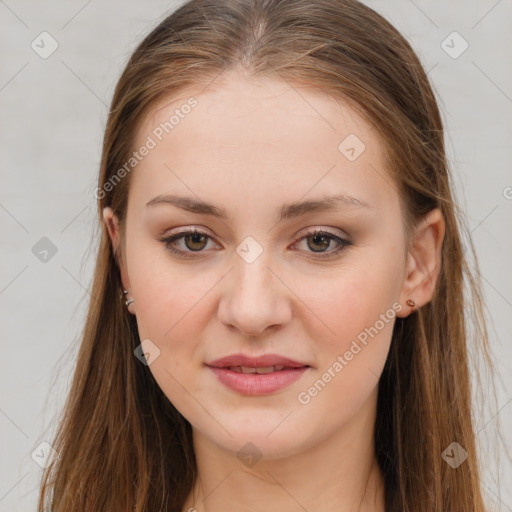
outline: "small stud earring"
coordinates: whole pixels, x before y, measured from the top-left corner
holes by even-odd
[[[135,301],[134,300],[133,298],[130,298],[125,301],[125,305],[128,306]],[[123,289],[123,293],[125,296],[128,292],[128,291]]]
[[[411,311],[412,314],[415,310],[415,301],[412,299],[408,299],[407,301],[407,305],[411,307],[412,308]]]

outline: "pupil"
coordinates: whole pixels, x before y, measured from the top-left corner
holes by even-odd
[[[327,239],[324,235],[313,235],[311,238],[314,240],[314,244],[317,244],[317,240],[320,239],[324,241],[323,247],[324,249],[329,245],[329,241]]]
[[[205,238],[203,237],[205,236],[198,233],[195,233],[191,235],[188,235],[188,238],[192,238],[192,243],[199,243],[201,242],[197,239]],[[194,249],[198,250],[202,248],[201,247],[197,248],[198,247],[190,247],[188,248],[194,250]]]

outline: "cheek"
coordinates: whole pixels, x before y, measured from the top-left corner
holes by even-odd
[[[178,393],[179,384],[183,379],[182,374],[186,374],[186,367],[194,363],[201,325],[197,315],[207,282],[199,283],[199,278],[190,279],[189,273],[184,273],[181,267],[171,263],[167,254],[152,241],[133,245],[128,250],[129,257],[127,261],[130,282],[135,300],[135,310],[140,341],[150,340],[150,345],[159,356],[148,366],[163,391],[169,396],[169,392]],[[133,235],[132,240],[144,238]]]
[[[349,401],[354,404],[363,399],[375,385],[382,371],[389,350],[396,314],[398,282],[398,266],[387,265],[382,261],[380,265],[363,265],[338,272],[336,276],[322,281],[316,281],[316,287],[308,287],[315,292],[307,293],[307,287],[297,293],[307,306],[305,317],[309,318],[308,330],[316,348],[319,378],[325,373],[325,378],[331,391],[324,395],[325,399],[332,391],[344,401]]]
[[[169,341],[176,337],[176,333],[186,325],[190,328],[190,318],[196,316],[198,303],[205,299],[205,294],[214,284],[214,276],[207,272],[202,272],[200,276],[193,269],[193,265],[176,264],[158,241],[145,241],[143,235],[134,235],[133,239],[141,239],[143,243],[135,244],[129,248],[129,254],[128,267],[130,282],[135,295],[137,320],[141,336]]]
[[[150,339],[158,348],[159,356],[149,365],[149,369],[161,390],[179,411],[188,418],[194,418],[204,412],[191,397],[202,396],[197,374],[203,362],[201,358],[201,344],[202,336],[209,313],[205,309],[207,305],[207,291],[219,280],[206,274],[199,277],[189,272],[184,272],[177,266],[170,265],[168,261],[159,265],[154,260],[152,265],[141,270],[133,283],[133,289],[137,291],[136,308],[138,331],[141,340]]]
[[[397,266],[373,263],[366,265],[361,261],[358,267],[352,266],[345,269],[336,269],[328,276],[315,279],[310,282],[296,280],[296,292],[310,311],[309,316],[317,318],[317,325],[321,327],[327,345],[337,345],[339,349],[365,329],[375,324],[382,316],[387,314],[388,319],[394,316],[393,303],[397,301],[399,288]],[[379,323],[380,328],[384,327]]]
[[[137,306],[136,310],[139,333],[141,339],[146,338],[152,339],[159,347],[161,351],[169,355],[169,361],[174,367],[180,359],[193,361],[195,348],[199,344],[207,317],[205,310],[208,299],[204,296],[212,285],[208,285],[209,279],[205,276],[201,278],[185,278],[169,271],[166,275],[160,274],[158,278],[148,276],[143,282],[142,287],[137,294]]]

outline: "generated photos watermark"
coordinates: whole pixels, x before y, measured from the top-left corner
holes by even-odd
[[[315,383],[307,389],[298,393],[297,398],[300,404],[305,405],[309,404],[313,398],[317,396],[349,363],[356,355],[360,353],[365,346],[367,346],[369,337],[373,339],[396,315],[396,313],[401,311],[403,307],[399,302],[395,302],[385,313],[381,313],[378,320],[371,326],[366,328],[357,335],[356,339],[353,340],[349,349],[345,351],[342,355],[338,355],[336,359],[327,369]]]
[[[108,192],[112,191],[119,182],[129,173],[163,140],[164,136],[169,134],[199,103],[194,97],[190,97],[187,101],[178,108],[174,110],[174,114],[170,116],[168,120],[161,123],[148,135],[145,141],[132,155],[102,186],[95,189],[94,195],[96,199],[103,199]]]

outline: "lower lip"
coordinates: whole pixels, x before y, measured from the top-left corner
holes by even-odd
[[[299,379],[309,367],[303,367],[278,371],[267,374],[248,374],[238,373],[225,368],[218,368],[209,366],[221,383],[232,390],[243,394],[255,396],[272,393],[281,389],[291,384]]]

